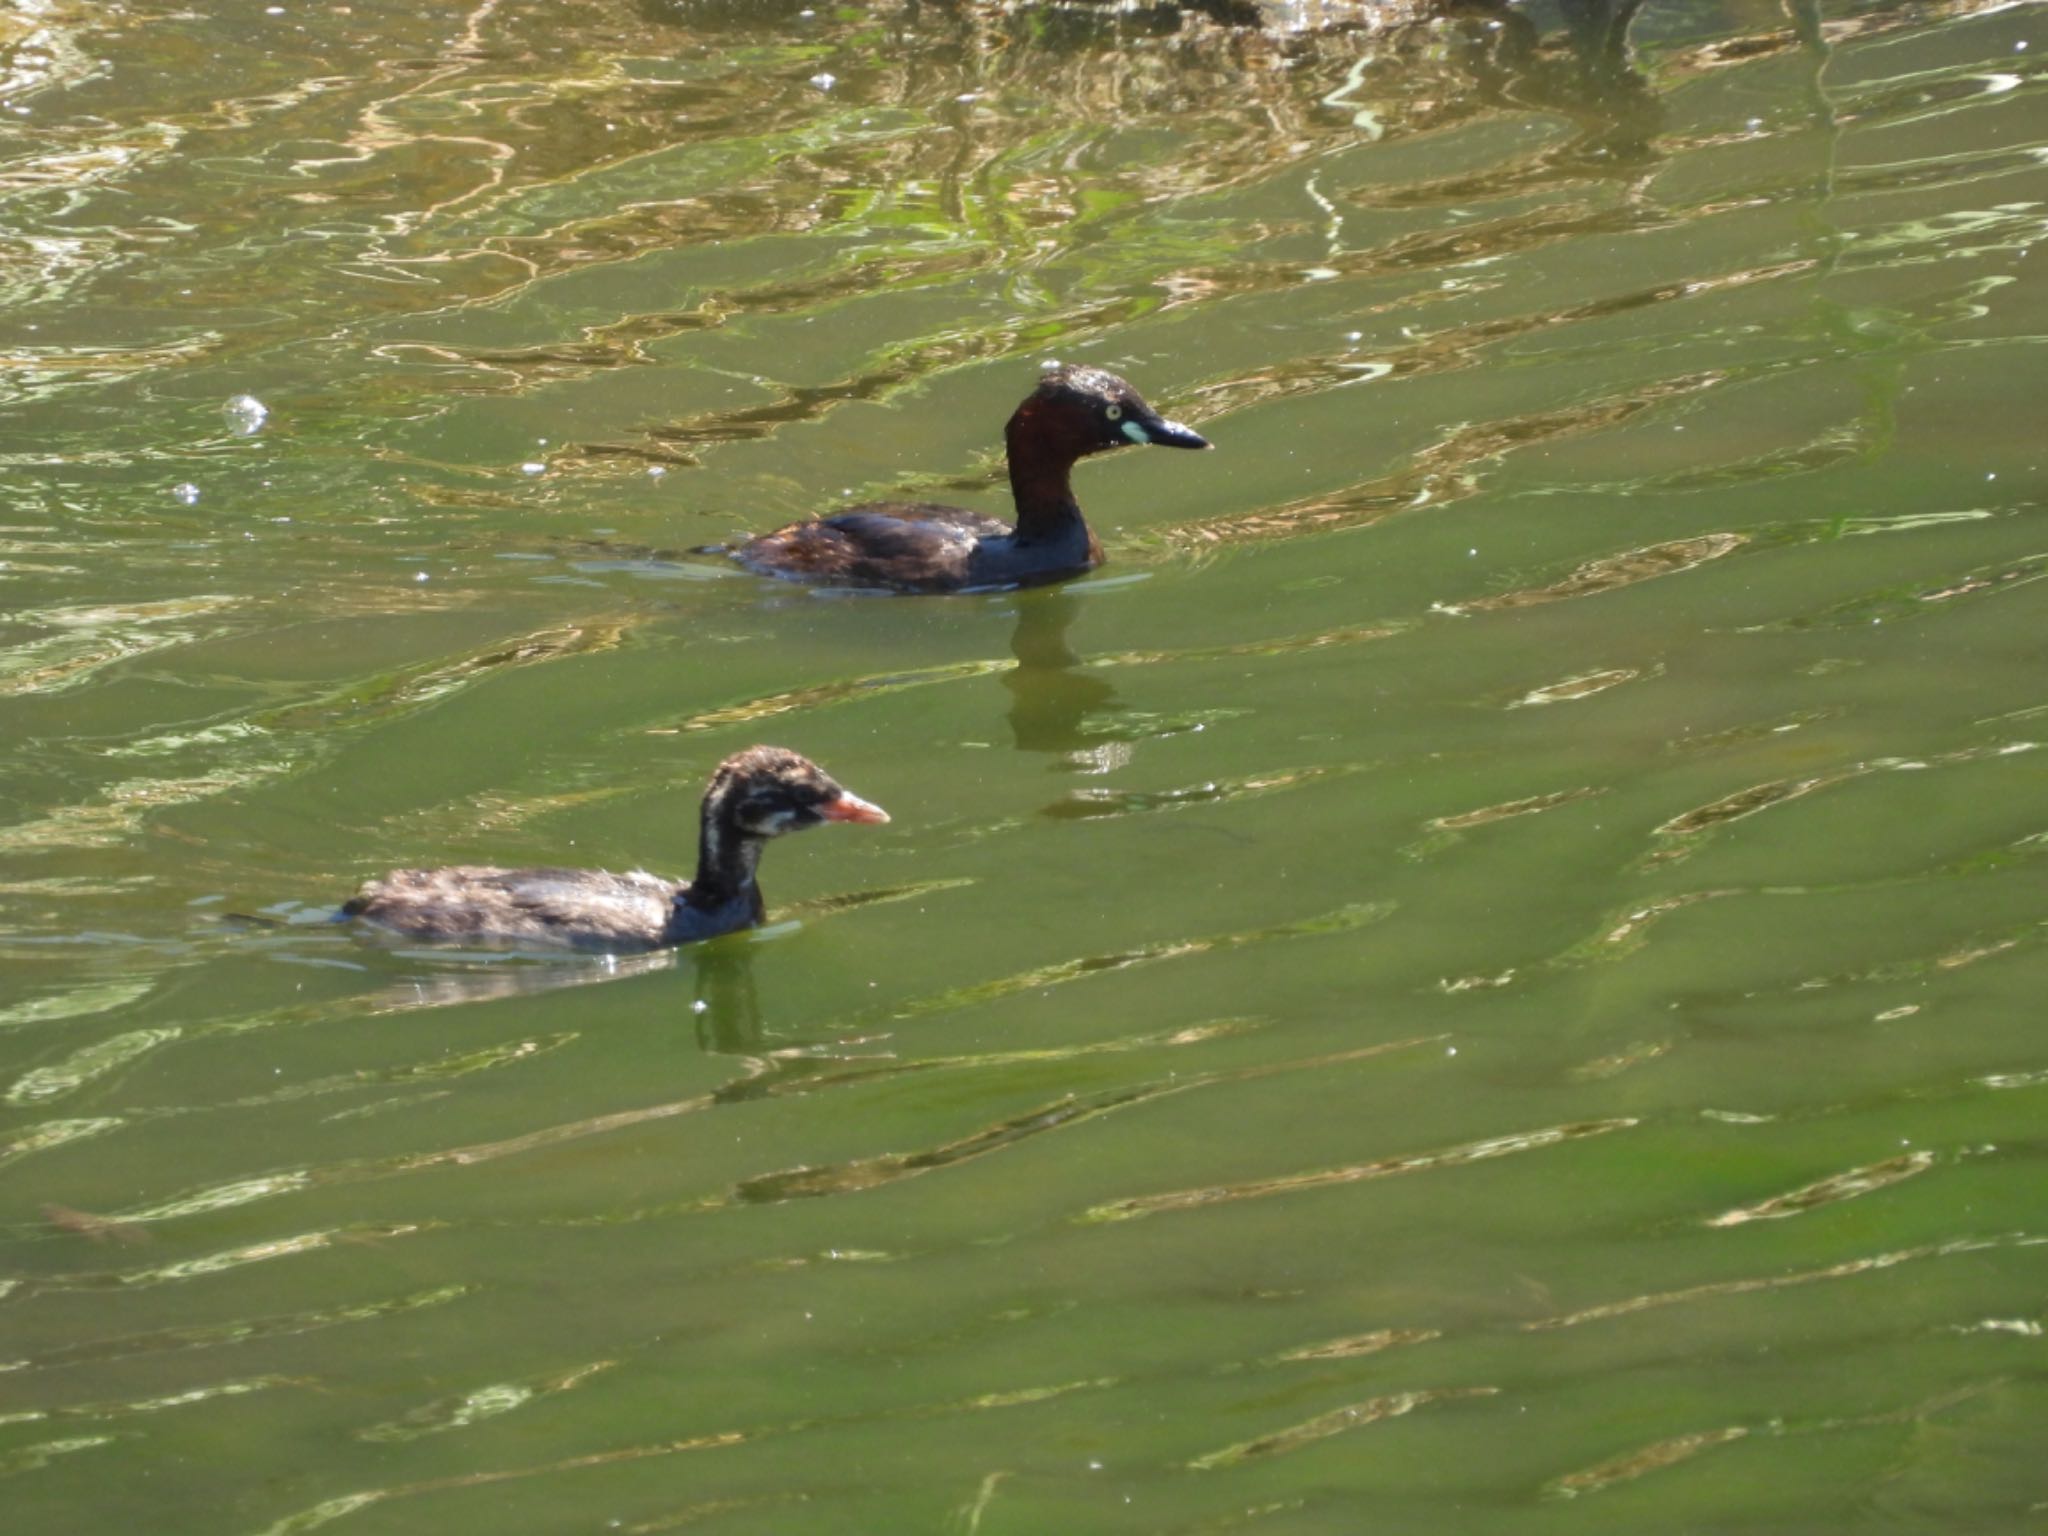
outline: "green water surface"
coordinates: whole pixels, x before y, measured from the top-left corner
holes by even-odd
[[[1805,29],[1773,6],[1649,0],[1632,77],[1593,93],[1556,38],[1520,59],[1484,28],[1341,5],[1279,7],[1265,32],[1155,9],[918,4],[21,1],[0,22],[0,1506],[20,1532],[1409,1533],[2032,1532],[2048,1517],[2048,876],[2045,477],[2048,27],[2037,4],[1830,0]],[[686,872],[708,768],[757,740],[799,748],[896,818],[776,846],[762,931],[638,962],[434,953],[368,943],[322,919],[359,879],[399,863],[539,862]],[[999,427],[1046,357],[1110,366],[1218,444],[1213,455],[1119,452],[1076,476],[1111,563],[1063,589],[919,600],[833,598],[740,574],[699,548],[857,498],[905,494],[1005,512]],[[241,394],[268,408],[249,435],[222,408]]]

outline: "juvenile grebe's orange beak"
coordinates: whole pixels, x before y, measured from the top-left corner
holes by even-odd
[[[819,806],[818,813],[825,821],[880,824],[891,821],[889,814],[880,807],[842,789],[838,797]]]

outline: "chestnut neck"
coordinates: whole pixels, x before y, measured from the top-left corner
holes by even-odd
[[[1035,396],[1021,404],[1006,424],[1005,435],[1008,470],[1016,512],[1015,537],[1017,544],[1048,543],[1085,526],[1081,511],[1071,491],[1070,475],[1073,464],[1086,450],[1075,442],[1074,435],[1059,418],[1059,407]]]

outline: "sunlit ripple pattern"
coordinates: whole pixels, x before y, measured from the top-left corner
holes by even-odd
[[[1156,7],[734,4],[188,9],[29,3],[0,18],[0,410],[0,1447],[0,1482],[24,1530],[156,1529],[176,1509],[240,1532],[489,1530],[1479,1531],[2021,1527],[2039,1512],[2041,998],[2048,976],[2040,378],[2048,166],[2038,5],[1650,6],[1606,91],[1523,16],[1269,2],[1265,31]],[[413,859],[686,868],[705,769],[759,738],[809,750],[897,815],[879,835],[776,850],[764,931],[634,963],[382,949],[327,922],[357,876]],[[1069,589],[929,602],[849,601],[736,577],[709,545],[875,493],[1003,505],[998,425],[1048,355],[1110,364],[1218,442],[1216,455],[1119,454],[1077,476],[1112,563]],[[245,394],[269,409],[256,435],[222,416]]]

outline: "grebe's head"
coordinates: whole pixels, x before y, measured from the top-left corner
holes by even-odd
[[[1159,415],[1125,379],[1106,370],[1080,365],[1046,364],[1034,393],[1023,402],[1010,423],[1013,440],[1020,428],[1053,450],[1075,457],[1131,444],[1205,450],[1213,445],[1193,429]]]
[[[704,801],[705,818],[748,838],[767,839],[828,822],[886,823],[890,818],[881,808],[844,789],[830,775],[799,753],[771,746],[753,746],[724,760],[714,773]]]

